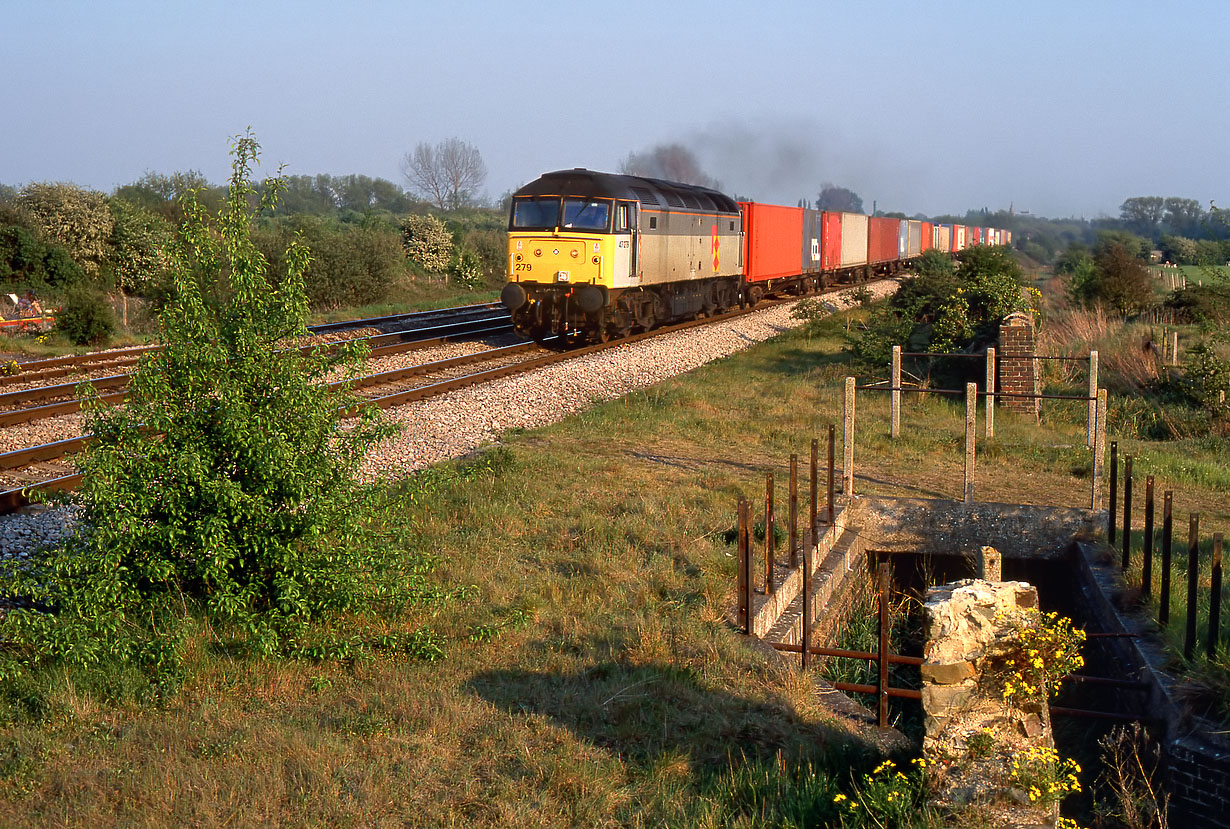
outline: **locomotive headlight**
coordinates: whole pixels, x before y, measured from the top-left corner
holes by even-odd
[[[515,261],[522,261],[523,259],[523,255],[519,253],[515,255]]]
[[[570,252],[571,257],[575,259],[579,257],[579,251],[576,249],[572,249]]]
[[[601,257],[599,256],[594,256],[592,259],[593,264],[598,265],[601,263]]]
[[[534,255],[539,258],[542,254],[542,250],[543,249],[539,248],[534,250]]]

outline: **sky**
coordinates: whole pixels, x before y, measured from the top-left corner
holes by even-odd
[[[870,209],[934,215],[987,207],[1055,217],[1117,216],[1124,199],[1145,194],[1230,202],[1230,2],[1076,0],[1015,2],[810,0],[563,2],[228,0],[0,0],[0,184],[64,181],[109,192],[150,172],[199,171],[216,184],[228,179],[230,138],[250,128],[263,148],[261,173],[365,175],[403,182],[399,162],[419,143],[457,137],[477,147],[487,165],[486,195],[494,199],[547,171],[575,167],[614,171],[629,154],[664,143],[683,143],[731,195],[793,205],[829,183],[853,189]]]

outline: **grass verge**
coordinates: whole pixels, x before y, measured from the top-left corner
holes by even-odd
[[[407,630],[430,629],[441,658],[366,652],[352,658],[268,662],[217,648],[211,630],[196,631],[183,690],[162,704],[115,703],[71,678],[49,675],[30,687],[11,689],[0,730],[0,824],[135,823],[487,826],[819,826],[838,820],[837,793],[852,799],[879,758],[872,736],[831,713],[793,662],[749,645],[729,623],[735,576],[734,548],[725,540],[739,495],[762,499],[765,470],[785,476],[789,458],[841,417],[842,318],[833,318],[806,335],[798,331],[651,389],[596,406],[549,428],[511,434],[481,476],[441,475],[399,484],[380,522],[409,560],[434,563],[423,575],[442,599],[410,607],[397,622]],[[858,491],[956,496],[960,489],[963,410],[935,397],[909,402],[905,438],[887,439],[887,396],[859,398]],[[1061,422],[1042,426],[1001,412],[997,436],[979,455],[979,499],[1082,505],[1089,485],[1082,425]],[[1184,493],[1183,509],[1203,508],[1209,530],[1230,523],[1224,492],[1176,468],[1172,484]]]

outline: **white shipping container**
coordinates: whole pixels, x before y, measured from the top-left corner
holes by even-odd
[[[921,239],[922,225],[921,221],[914,221],[908,221],[908,239],[906,255],[907,258],[913,258],[921,255]]]
[[[944,252],[949,252],[951,249],[951,241],[952,227],[949,225],[935,225],[933,228],[933,247]]]
[[[850,213],[842,213],[841,254],[841,267],[848,267],[866,264],[868,247],[868,217],[860,214]]]

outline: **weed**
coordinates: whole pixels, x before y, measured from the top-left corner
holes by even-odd
[[[1080,767],[1072,758],[1062,759],[1053,747],[1045,746],[1029,746],[1011,761],[1010,780],[1027,794],[1031,803],[1045,805],[1060,802],[1067,794],[1081,791],[1078,775],[1082,772]]]

